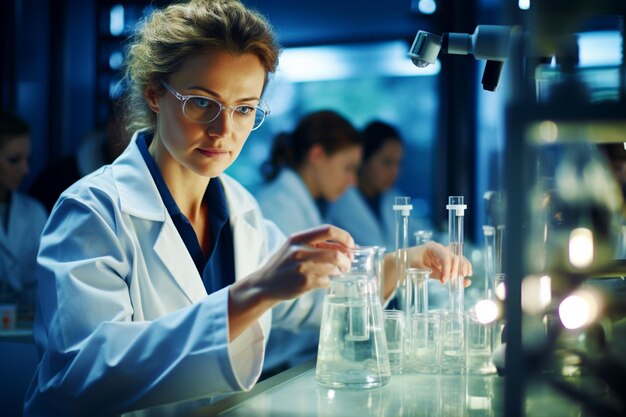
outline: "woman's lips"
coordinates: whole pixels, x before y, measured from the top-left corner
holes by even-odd
[[[198,149],[203,155],[208,157],[215,158],[226,157],[229,153],[228,151],[221,149],[211,148],[209,149]]]

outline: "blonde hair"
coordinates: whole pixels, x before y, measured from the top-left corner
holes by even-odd
[[[127,47],[125,75],[128,87],[126,98],[126,108],[127,128],[130,133],[143,128],[154,129],[157,117],[148,106],[143,93],[150,84],[162,91],[161,81],[178,70],[184,60],[188,57],[207,50],[224,50],[237,54],[252,53],[259,58],[266,72],[264,89],[270,74],[276,71],[280,49],[270,24],[264,17],[257,12],[247,8],[237,0],[191,0],[187,2],[174,4],[163,9],[154,11],[137,30]]]

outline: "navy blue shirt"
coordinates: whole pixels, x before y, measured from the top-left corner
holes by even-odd
[[[141,154],[144,159],[156,185],[165,206],[171,218],[193,260],[208,293],[212,293],[234,282],[235,272],[233,235],[229,220],[229,213],[223,186],[220,180],[215,178],[210,181],[204,195],[203,200],[208,203],[208,217],[211,234],[211,246],[207,258],[203,253],[195,232],[191,224],[175,202],[164,180],[160,171],[148,150],[148,146],[152,139],[152,134],[140,133],[137,138],[136,142]]]

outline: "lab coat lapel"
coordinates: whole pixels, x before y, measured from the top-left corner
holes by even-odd
[[[191,302],[195,303],[206,296],[204,285],[192,259],[172,221],[163,203],[157,188],[136,144],[137,132],[124,152],[113,164],[115,183],[119,191],[121,210],[137,218],[157,223],[161,227],[155,238],[153,233],[139,233],[139,239],[153,239],[153,242],[144,242],[145,246],[151,245],[157,258],[154,262],[162,262],[165,266],[172,278]]]
[[[240,279],[253,272],[258,268],[258,264],[252,260],[262,259],[261,251],[264,249],[264,235],[254,224],[255,211],[250,199],[237,194],[237,190],[233,187],[229,185],[232,179],[226,175],[221,175],[220,179],[223,183],[229,209],[231,226],[233,233],[235,268],[236,279]]]
[[[160,232],[153,246],[155,253],[167,268],[173,278],[191,302],[195,303],[206,296],[206,290],[199,273],[175,226],[169,217],[163,224]]]

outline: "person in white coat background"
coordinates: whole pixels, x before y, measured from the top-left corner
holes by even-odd
[[[398,176],[403,155],[403,145],[402,140],[397,130],[389,124],[381,121],[372,121],[362,130],[361,135],[363,150],[363,158],[358,173],[357,185],[350,188],[329,207],[327,221],[348,231],[359,245],[378,246],[385,246],[388,252],[395,248],[395,216],[392,208],[394,197],[401,194],[394,190],[393,186]]]
[[[190,0],[153,11],[143,22],[129,44],[125,73],[130,87],[127,107],[130,129],[137,129],[125,151],[112,163],[79,180],[60,196],[44,229],[38,256],[39,301],[33,333],[41,358],[25,399],[25,415],[119,415],[164,404],[250,389],[259,378],[270,328],[275,318],[297,329],[312,322],[318,327],[322,307],[309,296],[312,290],[328,286],[329,276],[349,269],[348,249],[355,244],[348,233],[334,226],[322,226],[285,237],[272,222],[264,219],[254,197],[223,172],[237,157],[250,133],[261,124],[268,113],[261,100],[269,76],[277,67],[279,48],[267,20],[235,0]],[[471,274],[471,264],[453,256],[447,249],[433,244],[417,248],[409,253],[411,264],[432,267],[444,281],[453,273]],[[385,273],[392,274],[394,265],[385,263]]]
[[[36,259],[41,233],[47,218],[47,212],[41,203],[17,190],[28,172],[29,167],[28,160],[31,152],[30,131],[28,124],[9,111],[1,111],[0,116],[0,279],[0,296],[3,303],[16,304],[21,319],[32,320],[37,287],[36,272]]]
[[[324,224],[325,220],[325,208],[329,201],[335,200],[351,185],[355,183],[362,150],[357,131],[349,121],[337,112],[330,110],[320,110],[305,115],[298,123],[293,132],[283,132],[275,137],[269,159],[262,165],[262,173],[267,182],[256,195],[264,216],[272,220],[286,235]],[[319,334],[319,329],[302,330],[297,333],[286,329],[275,329],[270,336],[264,369],[264,377],[271,375],[316,357]],[[319,290],[317,296],[323,298],[323,291]]]

